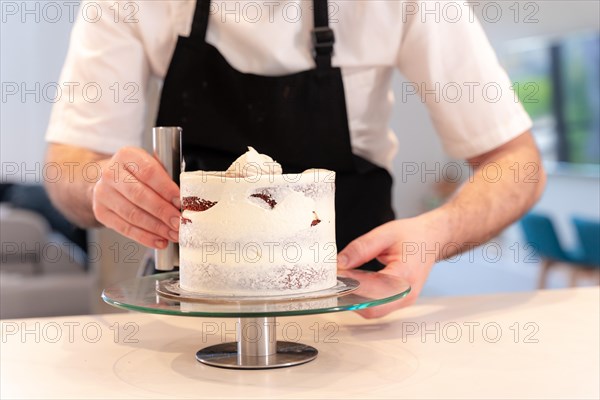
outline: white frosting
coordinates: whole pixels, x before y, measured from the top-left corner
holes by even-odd
[[[267,155],[258,153],[254,148],[249,146],[248,151],[233,162],[229,168],[225,171],[225,175],[229,177],[245,177],[265,174],[269,174],[273,175],[277,174],[282,175],[282,166]]]
[[[334,206],[335,172],[313,168],[300,174],[276,174],[272,159],[249,148],[248,152],[237,160],[241,174],[231,174],[232,168],[220,173],[199,171],[182,173],[180,177],[182,204],[191,198],[211,207],[203,211],[183,210],[180,231],[180,284],[182,289],[194,292],[229,295],[260,295],[298,293],[328,288],[336,285],[335,210]],[[265,163],[268,167],[260,173],[247,174],[243,172],[246,165]]]

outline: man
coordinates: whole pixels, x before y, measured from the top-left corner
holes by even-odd
[[[188,170],[201,169],[222,170],[250,145],[275,158],[287,172],[317,167],[337,170],[336,202],[339,269],[356,268],[375,259],[386,267],[380,272],[405,277],[414,288],[408,300],[375,310],[371,316],[383,315],[394,307],[409,305],[416,299],[436,259],[450,256],[473,243],[484,243],[524,213],[538,198],[545,184],[539,156],[529,131],[531,121],[508,89],[510,84],[477,22],[463,3],[453,3],[463,16],[458,21],[432,18],[414,12],[416,3],[351,1],[328,4],[323,0],[271,3],[263,10],[255,2],[251,11],[245,2],[213,2],[202,0],[103,4],[93,3],[103,17],[91,24],[81,17],[74,28],[62,80],[111,87],[111,93],[92,103],[83,95],[70,101],[62,100],[55,106],[47,136],[50,143],[46,160],[70,166],[73,178],[46,185],[54,202],[71,219],[82,226],[105,225],[149,247],[164,248],[168,240],[177,241],[179,220],[179,191],[154,158],[139,148],[143,132],[148,78],[155,76],[164,80],[157,125],[184,127],[183,150]],[[397,142],[387,126],[392,104],[390,85],[393,68],[397,68],[419,87],[445,147],[452,156],[467,159],[474,168],[473,177],[443,206],[414,218],[395,220],[391,205],[391,164]],[[433,88],[465,87],[465,94],[448,100],[428,95]],[[114,8],[135,4],[135,23],[113,20]],[[402,254],[402,242],[418,243],[418,254]],[[97,162],[101,170],[100,179],[89,179],[89,162]],[[125,102],[115,96],[125,90],[138,102]],[[501,96],[489,96],[489,84],[504,91]],[[493,180],[487,176],[490,164],[500,172]],[[533,176],[527,166],[536,166]]]

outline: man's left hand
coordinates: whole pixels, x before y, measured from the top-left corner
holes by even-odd
[[[423,287],[442,245],[441,235],[444,230],[442,226],[436,226],[432,216],[436,213],[427,213],[414,218],[395,220],[380,226],[353,241],[338,254],[338,269],[345,270],[358,267],[375,258],[386,267],[378,273],[390,274],[405,280],[411,285],[411,291],[406,298],[387,304],[358,311],[364,318],[376,318],[384,316],[394,310],[413,304],[417,298]]]

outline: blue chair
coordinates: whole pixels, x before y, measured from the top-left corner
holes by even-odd
[[[594,221],[579,217],[573,217],[572,221],[576,229],[579,242],[583,255],[584,262],[590,269],[600,268],[600,221]]]
[[[537,288],[545,288],[546,284],[547,276],[551,267],[557,263],[566,263],[574,266],[578,265],[585,264],[583,254],[580,250],[574,251],[567,251],[561,245],[552,220],[547,216],[542,214],[530,212],[521,219],[520,224],[524,232],[527,242],[532,245],[536,253],[542,260],[542,267]],[[572,274],[571,285],[574,285],[574,276]]]

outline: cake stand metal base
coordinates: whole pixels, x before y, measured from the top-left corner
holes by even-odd
[[[231,342],[210,346],[200,350],[196,354],[196,359],[203,364],[217,367],[233,369],[265,369],[289,367],[306,363],[317,358],[318,351],[313,347],[298,343],[292,342],[276,341],[276,322],[275,317],[259,317],[257,318],[239,318],[237,324],[237,342]]]

